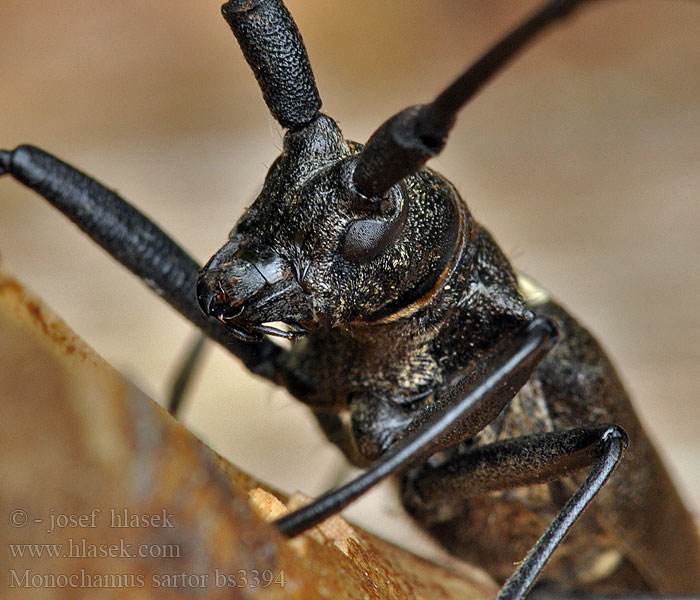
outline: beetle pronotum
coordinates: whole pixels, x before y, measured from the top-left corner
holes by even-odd
[[[470,204],[473,209],[476,208],[477,215],[496,235],[506,249],[509,250],[509,242],[504,240],[503,228],[499,229],[499,225],[485,213],[495,201],[490,197],[487,202],[481,202],[476,198],[477,192],[470,191],[469,182],[479,176],[478,173],[472,173],[472,170],[476,171],[476,168],[472,169],[464,169],[464,157],[475,158],[479,156],[478,140],[482,140],[488,144],[489,152],[494,152],[495,148],[498,144],[492,140],[486,141],[486,135],[478,132],[475,136],[472,130],[466,136],[469,142],[469,150],[459,149],[455,150],[455,143],[457,136],[457,131],[451,141],[448,152],[453,158],[448,159],[447,152],[441,163],[434,165],[440,170],[447,173],[452,179]],[[519,207],[525,215],[536,215],[539,219],[541,211],[537,210],[534,206],[533,202],[538,199],[531,196],[552,196],[552,190],[559,190],[559,192],[571,190],[570,181],[566,181],[566,185],[547,187],[542,192],[534,193],[523,193],[522,180],[516,182],[520,196],[507,190],[501,192],[502,188],[498,190],[507,198],[496,203],[508,206],[502,210],[514,210]],[[658,31],[659,20],[670,23],[669,30],[675,33],[681,32],[680,40],[684,35],[688,35],[688,39],[692,38],[692,31],[688,30],[693,27],[692,23],[692,19],[690,15],[686,17],[683,16],[679,18],[676,14],[675,20],[668,16],[671,13],[675,12],[679,13],[686,9],[676,9],[673,3],[662,3],[661,7],[652,9],[655,13],[653,16],[647,15],[656,30],[656,35],[660,35]],[[612,27],[609,23],[617,23],[618,19],[617,14],[624,16],[623,7],[613,9],[612,4],[604,9],[596,7],[595,11],[596,15],[595,22],[593,16],[581,15],[576,22],[584,21],[583,30],[588,34],[592,31],[600,31],[602,27],[607,27],[607,33],[611,35],[619,32],[619,26]],[[515,243],[515,248],[525,248],[525,254],[522,261],[516,257],[515,261],[517,265],[523,267],[528,271],[537,275],[538,278],[546,283],[550,289],[555,290],[557,296],[561,297],[565,304],[571,307],[574,313],[583,314],[583,310],[579,308],[580,301],[577,302],[575,297],[567,301],[563,294],[558,290],[542,272],[533,261],[532,266],[525,262],[525,259],[530,259],[530,248],[533,242],[531,234],[532,228],[528,232],[530,243],[519,241]],[[555,225],[550,227],[544,226],[541,231],[538,222],[538,239],[547,239],[547,235],[551,235],[566,224],[572,221],[580,220],[581,216],[581,204],[569,198],[564,199],[556,198],[556,203],[554,209],[558,215],[560,210],[565,210],[573,205],[573,214],[577,216],[570,219],[562,218],[556,220]],[[576,160],[562,148],[562,141],[550,135],[548,141],[555,141],[557,149],[556,154],[567,154],[566,162],[570,161],[574,164],[571,173],[580,177],[582,170],[589,174],[587,178],[591,176],[599,176],[602,181],[606,179],[616,188],[619,185],[617,181],[617,177],[613,178],[609,176],[606,178],[604,175],[600,177],[601,172],[598,168],[593,167],[584,160]],[[615,194],[615,206],[604,206],[602,210],[607,211],[597,215],[593,220],[595,224],[600,225],[610,219],[609,212],[621,206],[624,210],[620,210],[621,216],[621,223],[630,223],[627,219],[636,210],[639,205],[640,199],[638,195],[630,201],[619,200],[620,194]],[[148,195],[129,190],[125,187],[121,187],[120,179],[111,175],[107,172],[101,173],[98,168],[83,161],[78,157],[69,156],[74,163],[81,163],[89,172],[98,173],[101,179],[112,181],[122,189],[126,196],[132,198],[135,202],[140,203],[140,197]],[[295,6],[291,3],[290,8],[295,15],[301,26],[308,44],[310,47],[311,57],[322,88],[324,88],[323,75],[323,71],[322,67],[316,65],[315,55],[312,38],[310,38],[310,34],[306,32],[305,25],[302,14],[296,14],[300,11],[295,11]],[[355,138],[364,139],[369,131],[355,133],[343,117],[342,113],[331,107],[335,99],[325,92],[324,96],[327,108],[331,113],[342,121],[345,127],[345,132],[348,137]],[[647,87],[642,87],[643,94],[636,93],[631,105],[643,114],[643,110],[642,106],[645,95],[651,97],[653,104],[653,93],[658,92],[657,88],[653,83]],[[537,166],[535,163],[546,163],[550,161],[551,157],[547,158],[547,154],[543,160],[533,160],[531,152],[532,142],[531,139],[525,146],[526,150],[514,153],[516,160],[524,155],[528,156],[527,166],[529,172]],[[44,143],[45,136],[41,132],[37,132],[37,135],[33,135],[31,131],[22,130],[18,126],[18,135],[22,135],[22,139],[30,139],[41,143],[46,146],[56,147],[56,144]],[[583,203],[591,196],[603,195],[606,189],[600,184],[594,189],[600,191],[578,192],[571,192],[571,198],[576,197]],[[456,56],[455,66],[454,71],[459,70],[460,66],[464,64],[465,60],[464,56],[470,56],[477,53],[479,48],[483,46],[484,42],[479,42],[471,52],[466,52],[463,56],[462,52],[454,52],[453,59]],[[546,113],[543,123],[547,122],[546,118],[551,117],[550,110],[555,111],[557,93],[548,89],[548,96],[546,106],[547,110],[541,112]],[[576,38],[576,29],[577,25],[575,22],[566,29],[560,31],[553,35],[557,40],[561,40],[567,37],[570,39]],[[617,166],[610,167],[613,173],[620,169],[630,169],[634,175],[638,174],[635,169],[646,170],[650,169],[641,169],[633,159],[628,162],[624,161]],[[496,172],[500,174],[501,179],[505,178],[503,172],[508,162],[504,159],[494,159],[489,155],[491,166],[486,165],[486,169],[493,168],[493,165],[497,165]],[[391,104],[393,108],[404,105],[408,102],[413,101],[414,96],[410,90],[402,94],[397,94],[398,99]],[[668,152],[673,152],[675,147],[674,144],[678,143],[681,150],[681,156],[687,157],[690,154],[686,149],[682,140],[674,139],[664,145],[664,149],[668,149]],[[505,123],[505,125],[502,117],[498,117],[500,125],[497,129],[501,129],[502,137],[508,141],[503,143],[512,147],[509,136],[511,129],[510,123]],[[620,143],[616,135],[612,137],[608,131],[607,135],[600,136],[610,144],[608,152],[619,151]],[[576,261],[575,269],[577,274],[583,281],[591,282],[591,275],[587,273],[583,275],[582,270],[587,267],[583,264],[585,261],[583,259]],[[688,68],[690,72],[693,72],[693,66],[687,56],[691,54],[691,58],[697,57],[697,52],[688,52],[684,60],[679,60],[675,69]],[[497,102],[496,98],[498,91],[498,82],[490,86],[493,88],[488,91],[489,96],[487,99],[485,94],[483,94],[479,104],[488,104],[488,100],[493,99]],[[642,236],[638,243],[628,242],[630,246],[636,250],[639,248],[644,249],[649,253],[647,236]],[[673,196],[675,192],[665,193],[657,188],[649,196],[649,201]],[[563,166],[550,164],[546,164],[546,169],[542,171],[538,178],[550,177],[552,172],[556,171]],[[680,129],[688,126],[684,125],[683,114],[697,114],[692,111],[692,105],[689,111],[690,103],[686,104],[685,100],[680,104],[685,112],[679,117]],[[373,119],[368,122],[376,124],[377,120],[392,112],[392,108],[384,111],[377,101],[377,106],[376,113],[379,117],[367,117]],[[693,84],[691,81],[692,78],[682,77],[682,81],[684,85],[680,86],[679,93],[683,92],[689,96],[689,89]],[[565,148],[569,148],[568,144],[571,143],[576,146],[574,133],[568,130],[563,137],[566,141]],[[176,231],[175,227],[169,225],[166,218],[160,216],[161,213],[154,209],[147,209],[150,213],[155,215],[168,226],[169,229]],[[463,25],[468,26],[469,17],[462,19],[455,19],[455,24],[450,25],[450,29],[455,29]],[[221,211],[226,209],[226,215],[230,214],[233,215],[237,214],[235,209],[225,208],[210,211],[217,215],[217,220],[220,220]],[[363,93],[363,110],[367,111],[367,100],[374,101],[374,98],[369,94],[365,95],[361,90],[353,93],[354,94]],[[472,119],[477,119],[472,112],[466,111],[460,121],[473,123]],[[577,45],[585,48],[586,45],[591,46],[591,40],[589,35],[580,35],[586,39],[578,42]],[[664,286],[661,288],[667,290],[673,288],[668,282],[668,269],[664,269]],[[625,236],[629,235],[628,228],[617,227],[610,229],[615,229],[617,234]],[[667,386],[670,385],[667,368],[659,379],[664,381]],[[595,94],[602,93],[597,79],[594,78],[593,87]],[[660,208],[659,218],[669,213],[668,207],[662,204]],[[569,119],[580,117],[580,111],[575,110],[568,114]],[[494,29],[494,31],[502,31],[501,24],[509,19],[503,17]],[[522,92],[516,95],[522,101],[523,97],[531,98],[531,94],[526,92]],[[591,145],[597,149],[593,152],[598,152],[602,157],[607,154],[605,150],[601,150],[599,146]],[[635,10],[635,22],[640,24],[642,18],[639,14],[640,11]],[[51,236],[50,241],[53,243],[62,236],[59,232]],[[113,322],[116,318],[121,322],[123,315],[120,311],[120,314],[112,319],[106,319],[107,322]],[[241,189],[237,183],[235,174],[233,175],[233,185],[237,191]],[[665,294],[663,299],[664,305],[664,312],[668,311],[668,300],[664,297],[668,294]],[[693,184],[691,179],[691,185],[686,185],[686,189],[690,190],[689,197],[692,197]],[[644,265],[646,273],[651,270],[645,256]],[[591,230],[587,232],[588,239],[586,247],[590,248]],[[654,139],[658,141],[659,131],[652,128],[652,132],[655,136]],[[175,204],[175,196],[169,198],[169,208]],[[606,41],[605,36],[601,36],[600,46],[604,48]],[[538,73],[542,63],[535,65],[533,73]],[[189,164],[187,159],[191,158],[192,153],[189,152],[182,164]],[[580,133],[583,129],[580,125],[576,125],[572,128]],[[436,85],[430,84],[426,84],[426,89],[436,89]],[[684,213],[680,220],[686,219],[692,223],[692,219],[688,219],[687,213]],[[541,264],[548,260],[546,256],[536,261]],[[197,191],[197,201],[206,195]],[[93,284],[97,280],[91,275],[89,275],[89,282]],[[480,119],[485,121],[492,120],[496,117],[482,117]],[[546,127],[533,127],[534,130],[546,131]],[[640,77],[639,84],[643,81],[648,83],[647,77]],[[437,56],[440,56],[439,48],[432,48]],[[662,248],[664,243],[670,243],[670,239],[664,239],[660,245]],[[648,153],[648,149],[646,145],[642,146],[643,153]],[[581,287],[582,291],[586,288],[591,289],[590,283]],[[362,13],[362,9],[358,5],[352,8]],[[352,55],[352,52],[347,52],[347,48],[343,46],[343,53]],[[502,106],[496,106],[496,115],[500,110],[504,110]],[[242,76],[238,81],[242,80],[249,81],[251,78]],[[198,203],[198,212],[207,212],[201,209],[201,204]],[[642,290],[645,295],[649,293],[649,287]],[[429,73],[436,70],[429,67],[425,70]],[[512,73],[517,73],[518,66],[512,68]],[[674,342],[678,344],[679,336],[674,336]],[[683,283],[680,285],[687,285],[687,279],[683,277]],[[653,51],[652,56],[657,57],[659,52]],[[692,238],[690,238],[689,246],[692,252]],[[643,185],[638,183],[634,184],[640,186],[640,189],[645,189]],[[646,44],[654,49],[655,45],[652,43]],[[470,129],[476,125],[467,125],[466,129]],[[450,168],[449,163],[457,165],[457,167]],[[540,61],[547,63],[545,58],[540,57]],[[539,50],[536,49],[531,52],[536,55]],[[674,49],[674,56],[678,56],[678,51]],[[654,396],[659,397],[662,392],[657,392]],[[547,40],[540,43],[546,47]],[[648,320],[642,319],[638,319],[646,324]],[[667,396],[676,395],[684,395],[677,392],[673,394]],[[446,75],[444,80],[449,80],[450,75]],[[4,114],[11,114],[11,111],[3,111]],[[411,95],[407,101],[406,97],[410,91]],[[590,321],[584,315],[583,321]],[[425,21],[421,21],[420,25],[425,26]],[[630,164],[634,164],[634,170],[630,168]],[[527,200],[521,200],[522,196],[526,196]],[[558,42],[564,44],[565,48],[568,42]],[[525,58],[522,62],[526,63],[529,59]],[[619,124],[619,119],[612,119],[617,123]],[[197,149],[203,145],[198,142]],[[231,168],[231,172],[235,173],[235,168]],[[479,189],[479,195],[485,193]],[[592,329],[596,329],[595,324],[592,324]],[[659,47],[663,45],[662,42],[658,42]],[[7,255],[8,253],[3,246],[3,250]],[[496,6],[489,10],[497,10]],[[420,81],[420,77],[416,75],[416,79]],[[601,103],[608,105],[610,101]],[[653,142],[649,145],[653,146],[657,142]],[[678,231],[674,231],[674,235],[678,235]],[[607,309],[611,313],[615,312],[611,309]],[[644,28],[643,24],[636,26]],[[571,86],[569,81],[565,86]],[[505,92],[511,92],[510,87]],[[129,342],[134,343],[133,337]],[[537,78],[533,76],[533,80],[534,78],[537,84]],[[687,173],[684,173],[684,177],[688,177]],[[668,405],[664,403],[665,410]],[[410,68],[415,69],[415,64]],[[585,170],[581,165],[586,165]],[[152,180],[151,185],[156,185]],[[338,39],[334,42],[338,45]],[[685,98],[681,93],[681,99]],[[657,168],[656,171],[664,171]],[[216,244],[208,244],[211,247]],[[40,287],[36,283],[34,287]],[[521,75],[524,80],[528,79]],[[480,208],[483,203],[484,209]],[[694,305],[691,300],[690,306]],[[657,309],[654,313],[659,314]],[[614,12],[617,10],[621,11],[618,13]],[[531,178],[536,179],[533,174]],[[667,393],[663,394],[665,399]],[[460,10],[468,10],[467,8],[461,9]],[[536,64],[537,60],[532,59]],[[692,10],[692,6],[687,8]],[[606,17],[603,13],[608,13]],[[409,35],[407,39],[412,39]],[[500,79],[505,80],[505,76]],[[376,112],[373,107],[372,112]],[[235,113],[235,108],[231,110]],[[454,171],[458,174],[454,176]],[[518,203],[518,207],[513,205]],[[79,288],[76,283],[75,288]],[[162,321],[159,316],[158,321]],[[616,352],[611,352],[615,356]],[[261,180],[258,176],[257,181]],[[592,60],[589,54],[589,60]],[[408,88],[413,87],[410,84]],[[221,152],[221,146],[218,151]],[[155,179],[155,173],[152,177]],[[609,283],[610,277],[606,283]],[[595,289],[599,286],[593,286]],[[634,394],[634,387],[633,385],[633,396]],[[685,394],[687,397],[691,394]],[[638,119],[633,122],[637,123]],[[532,85],[531,81],[528,85]],[[531,88],[527,88],[529,92]],[[462,130],[466,127],[462,126]],[[599,138],[595,138],[597,142]],[[498,185],[497,181],[494,185]],[[579,210],[575,210],[577,206]],[[634,225],[638,225],[635,221]],[[543,80],[539,79],[540,83]],[[427,95],[430,95],[430,90]],[[521,105],[520,110],[523,110]],[[692,143],[692,140],[687,143]],[[187,244],[185,239],[185,246]],[[611,140],[610,138],[616,138]],[[140,205],[145,206],[145,204]]]

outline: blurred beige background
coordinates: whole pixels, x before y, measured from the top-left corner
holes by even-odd
[[[443,155],[431,165],[451,177],[477,217],[494,233],[517,267],[536,278],[597,333],[616,361],[640,411],[694,507],[700,504],[698,359],[700,355],[698,308],[700,304],[700,6],[688,0],[596,3],[542,41],[484,91],[463,114]],[[223,241],[245,205],[250,204],[281,144],[281,131],[267,113],[255,83],[219,13],[219,2],[146,3],[138,1],[4,0],[0,28],[0,145],[7,148],[26,141],[45,147],[116,188],[157,220],[200,260],[205,260]],[[535,2],[522,0],[287,0],[306,41],[326,111],[339,120],[347,136],[362,142],[383,119],[409,104],[428,100]],[[5,178],[0,183],[0,248],[3,264],[36,291],[104,356],[156,398],[163,398],[173,366],[191,332],[182,320],[31,193]],[[282,392],[253,380],[222,352],[212,350],[184,419],[200,436],[231,460],[283,489],[317,494],[335,479],[343,461],[316,433],[308,415]],[[382,496],[361,502],[350,514],[374,526],[398,509]]]

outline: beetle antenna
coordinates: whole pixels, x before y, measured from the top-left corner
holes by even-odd
[[[272,115],[283,127],[291,129],[301,128],[314,120],[319,113],[321,103],[302,38],[294,21],[281,0],[231,0],[222,5],[222,14],[234,33],[246,59],[253,71],[262,91],[264,99]]]
[[[353,177],[353,182],[357,191],[369,198],[380,197],[393,185],[419,168],[442,150],[459,111],[485,84],[531,41],[550,25],[567,16],[585,0],[550,0],[494,45],[449,86],[430,104],[411,106],[396,114],[381,125],[370,138],[360,155]]]

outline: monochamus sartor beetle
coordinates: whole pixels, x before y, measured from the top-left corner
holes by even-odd
[[[371,250],[367,250],[361,243],[357,242],[348,242],[348,246],[350,249],[346,251],[345,259],[350,263],[355,264],[362,262],[365,258],[368,263],[376,259],[380,255],[369,257],[365,254]],[[432,406],[428,403],[433,401],[434,399],[430,397],[430,394],[425,395],[421,396],[426,390],[420,390],[416,393],[416,397],[411,397],[411,402],[407,402],[406,404],[402,404],[396,401],[395,404],[398,404],[403,407],[407,409],[407,410],[411,408],[410,404],[420,405],[420,403],[424,403],[425,406]],[[381,221],[383,217],[387,221],[387,214],[391,217],[391,205],[387,208],[381,209],[381,203],[379,203],[379,206],[375,206],[370,203],[370,207],[364,207],[365,210],[370,213],[375,209],[379,215],[378,220]],[[375,405],[364,407],[362,403],[362,399],[355,398],[352,402],[355,402],[355,406],[358,406],[364,408],[365,412],[369,411],[378,406]],[[388,199],[389,205],[393,202],[396,206],[400,205],[404,206],[399,198],[392,198],[391,195]],[[360,423],[357,425],[356,429],[362,433],[363,427],[370,421],[362,421],[359,417],[355,420],[358,421],[359,419]],[[239,335],[243,335],[244,337],[247,335],[254,335],[257,333],[254,331],[245,330],[241,331],[239,328],[238,331]],[[662,585],[657,586],[660,591],[673,591],[673,587],[670,583],[665,589]],[[373,452],[374,452],[371,447],[367,446],[364,448],[365,454],[372,456]],[[461,450],[454,450],[458,453],[465,453],[469,450],[469,446],[464,445]],[[232,314],[222,314],[220,315],[228,319],[229,318],[234,319],[237,317]],[[435,256],[440,256],[444,257],[446,255],[450,252],[446,252],[441,248],[440,252]],[[489,345],[492,341],[496,343],[501,334],[500,335],[497,331],[493,340],[489,341]],[[613,560],[609,560],[609,565],[611,561],[614,565],[617,559],[619,565],[619,557],[612,556]],[[402,194],[407,193],[399,186],[398,192],[393,192],[397,194]],[[271,263],[264,263],[267,264],[272,264],[273,271],[278,268],[276,267],[274,261]],[[670,551],[670,548],[664,547],[662,551],[666,552]],[[672,576],[680,579],[681,575],[677,573]],[[381,214],[382,210],[387,210],[390,212],[386,214]],[[392,230],[392,232],[388,234],[391,238],[396,232]],[[234,327],[236,327],[235,320],[234,320],[228,324],[233,324]],[[634,435],[631,437],[633,438],[632,443],[633,444],[632,448],[634,448],[634,443],[635,445],[634,439]],[[295,273],[295,277],[302,279],[304,278],[301,277]],[[386,252],[388,248],[383,248],[381,252]],[[373,418],[369,424],[377,422]],[[623,469],[626,463],[623,461],[621,469]],[[620,478],[620,472],[614,477]],[[627,461],[629,464],[629,459],[631,455],[628,455]],[[611,559],[611,555],[606,555],[608,559]],[[381,227],[378,225],[372,225],[372,227]],[[486,363],[490,362],[484,358],[484,362]],[[415,511],[420,513],[420,507]],[[449,231],[449,228],[441,230],[444,231]],[[392,309],[393,310],[397,309],[395,305]],[[401,214],[399,214],[399,217],[403,219],[405,217],[401,217]],[[362,219],[357,219],[357,215],[355,215],[356,220],[360,220]],[[386,288],[383,289],[379,291],[386,291]],[[355,207],[355,210],[361,210],[357,208],[359,207]],[[353,235],[350,235],[351,240],[353,238]],[[369,178],[374,180],[374,176]],[[358,237],[362,240],[362,235]],[[253,279],[248,279],[249,283]],[[204,296],[204,291],[201,295],[199,296]],[[388,316],[384,315],[384,320]],[[252,275],[255,276],[255,274],[253,271]],[[383,151],[380,155],[384,155]],[[510,560],[511,564],[514,560]],[[419,289],[415,294],[418,294]],[[265,222],[271,222],[270,220]],[[266,320],[272,320],[271,318]],[[331,427],[328,425],[327,423],[327,427]],[[380,407],[381,408],[387,408],[385,407]],[[654,562],[652,561],[646,561],[649,562]],[[382,168],[382,173],[384,170]],[[372,194],[367,194],[370,196]],[[354,236],[356,238],[359,236]],[[248,262],[252,264],[249,260]],[[348,226],[346,222],[346,226]],[[475,340],[471,340],[472,342]],[[612,481],[611,483],[610,485],[612,485]],[[604,490],[606,489],[608,488],[604,488]],[[415,505],[413,508],[415,509]],[[377,219],[374,220],[377,221]],[[437,258],[434,259],[437,260]],[[419,371],[419,369],[416,370]],[[413,373],[413,371],[410,372]],[[396,221],[399,222],[401,221]],[[302,246],[303,248],[303,243]],[[436,270],[438,269],[433,269]],[[375,281],[377,280],[372,280]],[[392,314],[394,313],[389,313]],[[297,392],[300,393],[302,392]],[[445,457],[448,458],[450,457]],[[585,514],[584,517],[585,519]]]

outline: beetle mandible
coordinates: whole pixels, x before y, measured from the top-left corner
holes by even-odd
[[[348,251],[348,256],[349,262],[353,262],[357,263],[364,259],[372,260],[375,257],[360,256],[362,253],[362,248],[360,248],[360,251]],[[276,265],[274,260],[272,261],[265,261],[265,265],[269,265],[271,271],[273,277],[274,273],[278,270],[278,265]],[[400,203],[396,199],[388,198],[389,203],[393,202],[398,205]],[[260,269],[257,270],[265,271],[261,263],[257,264]],[[386,287],[383,287],[377,291],[380,292],[386,291]],[[444,253],[439,253],[435,256],[444,256]],[[369,450],[365,449],[367,454],[372,454]],[[256,273],[252,273],[253,276],[257,277]],[[249,277],[249,281],[253,281],[251,277]],[[379,208],[380,212],[385,209]],[[392,209],[389,206],[386,210]],[[291,240],[287,240],[288,245]],[[265,275],[264,271],[260,274]],[[325,133],[333,133],[329,131]],[[252,261],[248,261],[249,264]],[[356,243],[355,249],[357,245]],[[352,246],[352,244],[349,245]],[[434,259],[437,260],[437,258]]]

